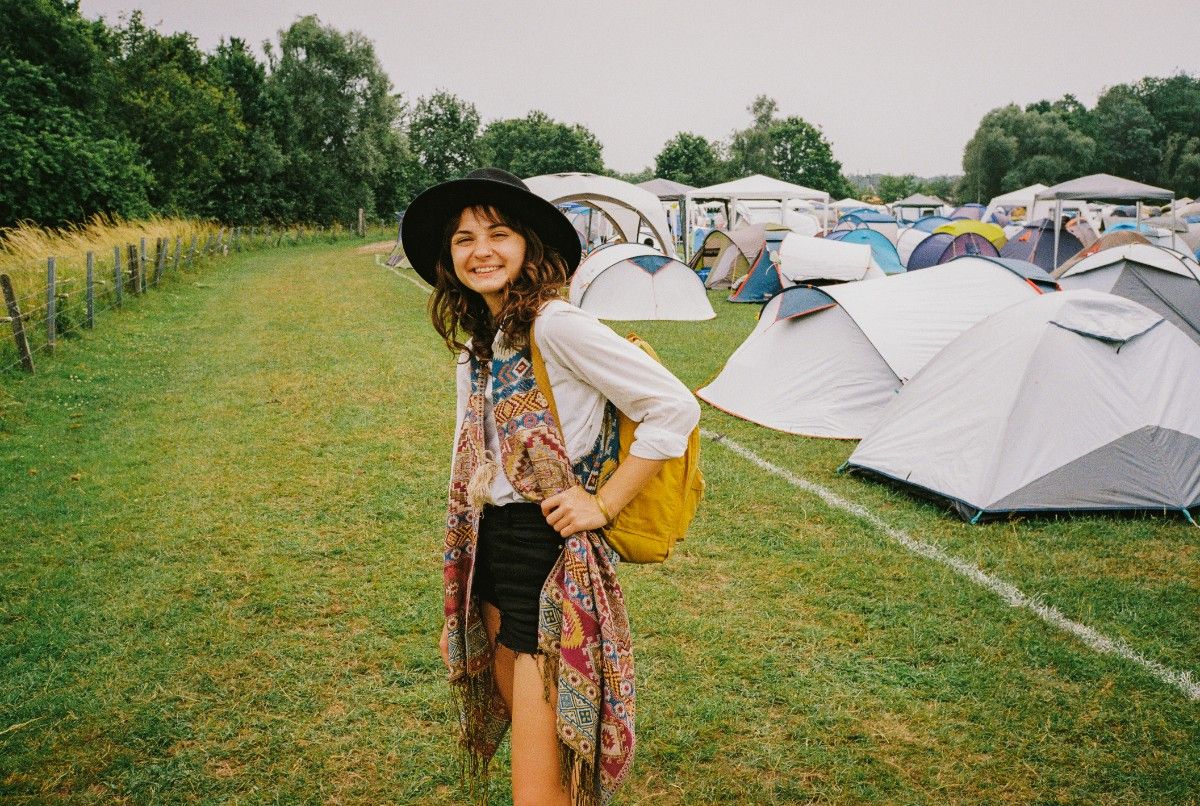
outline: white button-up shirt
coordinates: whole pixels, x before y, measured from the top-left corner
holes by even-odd
[[[683,455],[689,435],[699,421],[700,408],[691,392],[672,374],[635,345],[620,336],[589,313],[558,299],[544,305],[535,322],[534,337],[542,354],[560,418],[567,451],[573,463],[592,449],[602,425],[605,403],[609,400],[630,419],[638,422],[630,449],[631,455],[658,461]],[[456,435],[460,432],[471,390],[470,368],[464,357],[457,367],[457,404]],[[491,501],[498,505],[525,501],[500,471],[491,488]],[[487,446],[499,462],[500,446],[492,412],[490,383],[485,405],[485,435]],[[499,334],[493,348],[495,357],[504,357]]]

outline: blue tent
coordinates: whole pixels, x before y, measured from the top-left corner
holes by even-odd
[[[892,216],[869,208],[855,210],[843,215],[840,220],[842,222],[849,222],[857,224],[866,225],[873,223],[896,223],[896,219]]]
[[[826,237],[832,240],[838,240],[848,243],[866,244],[871,247],[874,260],[886,274],[897,274],[905,271],[894,244],[883,234],[874,230],[865,228],[850,230],[842,230],[829,233]]]
[[[912,227],[918,229],[928,232],[932,232],[943,225],[951,223],[951,219],[945,216],[931,215],[919,219],[911,225]]]
[[[772,259],[773,252],[765,244],[747,275],[735,289],[727,301],[742,303],[764,303],[782,290],[782,282],[776,265]]]

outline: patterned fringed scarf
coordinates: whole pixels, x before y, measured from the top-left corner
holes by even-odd
[[[610,415],[593,451],[573,467],[547,400],[536,385],[528,350],[490,361],[490,367],[471,358],[472,391],[456,446],[450,489],[444,561],[445,613],[449,633],[450,683],[459,707],[462,746],[473,787],[486,781],[488,764],[508,728],[508,718],[492,674],[492,656],[477,602],[470,594],[480,517],[498,465],[487,449],[484,436],[485,390],[492,383],[494,416],[501,445],[500,466],[521,496],[536,502],[580,483],[594,492],[602,460],[611,452],[614,457],[616,436]],[[538,644],[544,656],[543,673],[547,691],[557,688],[556,714],[562,772],[580,806],[604,806],[627,774],[633,760],[635,702],[633,656],[625,604],[615,571],[616,556],[595,532],[584,532],[569,538],[541,593]]]

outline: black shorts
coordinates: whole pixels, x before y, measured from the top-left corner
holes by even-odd
[[[532,503],[516,503],[498,507],[486,506],[481,520],[472,589],[477,597],[496,606],[501,615],[497,641],[515,652],[536,654],[538,650],[537,634],[540,606],[540,592],[562,549],[564,540],[546,521],[539,505]]]

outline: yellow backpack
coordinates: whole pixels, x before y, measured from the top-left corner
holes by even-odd
[[[654,563],[667,560],[676,542],[683,539],[703,496],[705,482],[699,466],[700,448],[700,433],[698,425],[690,434],[685,452],[682,456],[668,460],[661,469],[603,530],[605,540],[625,562]],[[608,460],[601,469],[600,488],[628,453],[638,423],[617,410],[619,449],[617,461]],[[561,423],[544,362],[531,328],[529,339],[535,380],[545,396],[561,432]],[[660,363],[658,356],[650,345],[632,332],[627,339]]]

